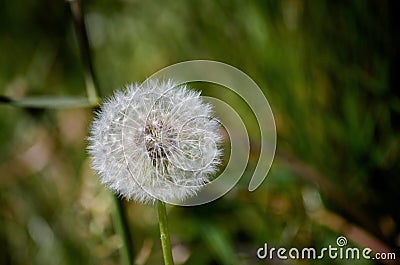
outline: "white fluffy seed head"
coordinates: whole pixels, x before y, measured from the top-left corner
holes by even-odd
[[[222,139],[219,133],[220,126],[219,121],[212,117],[212,106],[203,102],[198,92],[191,91],[184,85],[178,86],[170,80],[166,81],[150,80],[141,85],[128,85],[124,92],[116,91],[113,96],[103,103],[91,126],[89,139],[88,151],[92,157],[92,166],[100,176],[101,182],[105,184],[118,195],[144,203],[152,203],[157,199],[169,202],[173,201],[178,202],[195,195],[217,170],[221,160],[221,150],[220,146]]]

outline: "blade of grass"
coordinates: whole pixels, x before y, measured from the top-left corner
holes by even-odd
[[[85,75],[86,89],[89,101],[94,104],[98,104],[100,91],[96,78],[92,59],[87,31],[83,14],[79,0],[69,0],[69,2],[75,29],[79,46]]]
[[[208,245],[215,256],[221,264],[228,265],[238,264],[235,259],[236,255],[230,241],[226,235],[216,227],[209,223],[203,222],[199,225],[202,229],[205,241]]]
[[[123,207],[122,201],[114,194],[113,193],[114,207],[113,218],[116,231],[120,236],[123,244],[123,246],[121,249],[121,259],[123,264],[127,264],[132,265],[133,263],[132,250],[131,252],[132,247],[132,243],[128,234],[128,226],[125,213]]]
[[[94,70],[87,31],[81,6],[79,0],[68,0],[70,7],[80,50],[82,62],[84,67],[86,88],[89,102],[98,106],[100,102],[101,92],[97,82]],[[132,245],[130,239],[126,216],[120,200],[115,194],[114,196],[114,205],[115,211],[112,213],[116,224],[115,227],[116,231],[120,236],[123,241],[123,246],[121,249],[122,263],[128,265],[133,265],[132,252]]]
[[[93,105],[93,103],[89,102],[87,98],[69,97],[63,97],[41,96],[34,97],[16,98],[11,98],[4,96],[0,96],[0,103],[13,105],[16,106],[28,108],[63,108],[86,107],[93,107],[97,105]]]

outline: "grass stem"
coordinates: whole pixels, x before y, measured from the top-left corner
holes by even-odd
[[[133,264],[132,250],[132,244],[129,235],[129,231],[128,226],[126,221],[126,217],[122,203],[120,199],[114,194],[113,193],[114,207],[113,217],[114,221],[114,226],[116,230],[117,234],[119,234],[121,238],[123,245],[120,251],[121,252],[121,256],[122,264],[131,265]]]
[[[96,80],[93,63],[92,56],[91,56],[89,40],[82,10],[79,0],[69,0],[69,2],[75,29],[79,46],[83,65],[84,69],[84,74],[86,86],[86,90],[89,102],[95,106],[99,104],[100,90]]]
[[[68,0],[70,7],[78,42],[82,61],[84,69],[84,74],[86,89],[88,100],[93,107],[98,107],[99,103],[100,103],[101,91],[97,82],[94,69],[93,62],[90,50],[90,45],[88,35],[80,1],[78,0]],[[126,217],[121,200],[113,193],[113,199],[114,207],[113,216],[116,233],[120,235],[123,245],[120,251],[121,255],[122,264],[129,265],[133,265],[132,248],[132,244],[130,238]]]

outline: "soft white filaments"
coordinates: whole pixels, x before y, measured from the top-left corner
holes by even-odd
[[[221,161],[221,147],[220,124],[213,116],[212,106],[203,102],[200,93],[192,91],[185,85],[177,85],[171,81],[162,81],[150,80],[140,85],[129,85],[124,92],[118,91],[102,105],[91,125],[88,150],[92,158],[92,166],[99,174],[102,182],[119,195],[123,197],[145,203],[152,203],[157,199],[169,202],[173,201],[180,202],[189,197],[194,196],[216,171]]]

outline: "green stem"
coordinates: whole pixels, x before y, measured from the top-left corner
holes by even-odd
[[[100,90],[96,80],[94,69],[93,62],[90,50],[90,46],[87,31],[83,14],[81,6],[79,0],[68,0],[72,14],[75,29],[80,50],[84,71],[86,87],[89,102],[95,105],[99,105],[99,98]]]
[[[68,0],[71,11],[78,42],[84,69],[84,74],[86,86],[86,90],[89,102],[95,107],[99,105],[101,93],[95,74],[90,48],[89,40],[83,14],[79,0]],[[123,245],[120,251],[121,255],[122,264],[129,265],[133,265],[132,250],[132,244],[130,240],[128,227],[123,205],[119,198],[113,193],[114,210],[113,213],[114,224],[117,234],[119,234],[123,242]]]
[[[164,260],[164,264],[167,265],[172,265],[174,264],[173,259],[171,246],[169,233],[168,228],[166,210],[165,203],[159,200],[157,201],[158,213],[159,221],[160,235],[161,241]]]
[[[128,235],[128,227],[124,210],[121,200],[114,194],[113,193],[114,207],[114,212],[113,216],[114,220],[114,224],[117,234],[119,234],[122,240],[123,245],[120,251],[121,253],[122,264],[131,265],[133,264],[132,254],[131,253],[132,245],[130,239]]]

